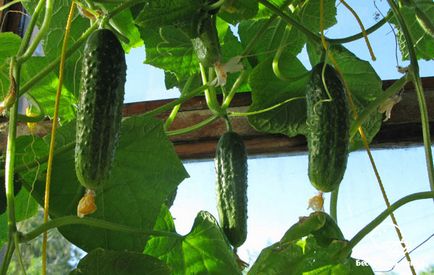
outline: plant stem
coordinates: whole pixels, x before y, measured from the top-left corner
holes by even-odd
[[[169,116],[166,120],[164,126],[164,130],[167,131],[170,127],[175,119],[179,110],[181,106],[181,104],[179,104],[174,106]],[[187,80],[183,88],[182,87],[181,96],[182,96],[187,94],[192,82],[194,78],[194,76],[190,76]]]
[[[170,102],[164,105],[147,112],[142,115],[144,116],[154,116],[171,109],[175,106],[179,104],[181,104],[187,101],[195,96],[199,95],[200,93],[208,88],[208,85],[204,85],[200,87],[199,87],[194,90],[190,92],[185,96],[181,96],[181,97]]]
[[[413,201],[425,199],[434,198],[434,192],[419,192],[404,197],[394,203],[388,208],[381,213],[373,220],[358,232],[349,242],[349,246],[344,250],[349,254],[352,249],[367,235],[386,219],[389,215],[402,206],[408,203]]]
[[[336,223],[338,223],[337,214],[337,206],[338,202],[339,186],[337,189],[332,192],[331,191],[330,202],[330,216],[334,219]]]
[[[23,1],[21,0],[13,0],[15,1],[11,1],[5,4],[0,7],[0,12],[1,12],[13,5],[19,3]]]
[[[14,240],[12,236],[9,236],[7,246],[6,253],[4,256],[0,272],[1,275],[7,275],[7,271],[11,260],[14,252],[15,247],[14,243],[15,244]]]
[[[363,110],[359,115],[352,125],[350,131],[350,140],[357,134],[359,128],[364,122],[372,113],[377,111],[379,106],[389,98],[394,95],[398,93],[405,85],[408,81],[408,76],[406,75],[393,83],[384,93],[382,93]]]
[[[17,60],[17,64],[21,64],[31,57],[36,48],[39,44],[42,39],[46,34],[49,28],[49,26],[51,22],[52,14],[53,12],[54,0],[39,0],[41,1],[38,3],[38,7],[41,2],[45,2],[45,13],[43,21],[40,28],[39,29],[37,34],[33,40],[31,41],[29,45],[25,51],[22,55],[18,55]],[[28,33],[31,31],[27,31]]]
[[[297,97],[291,98],[277,104],[264,109],[259,110],[250,112],[229,112],[228,115],[231,116],[248,116],[255,115],[270,111],[279,107],[285,104],[295,100],[301,100],[306,98],[303,96],[299,96],[301,97]]]
[[[65,32],[63,40],[61,52],[61,56],[59,68],[59,78],[55,101],[54,112],[52,123],[50,142],[49,153],[47,165],[46,180],[45,186],[44,203],[44,218],[43,216],[44,223],[48,223],[49,208],[50,194],[52,167],[54,155],[57,125],[59,108],[63,81],[65,61],[65,54],[66,50],[71,27],[72,19],[74,13],[75,7],[75,1],[71,1],[70,7],[65,28]],[[42,274],[45,275],[47,268],[47,250],[48,234],[45,232],[43,236],[42,249]]]
[[[16,254],[16,255],[18,259],[19,265],[22,271],[22,274],[26,275],[26,271],[24,263],[22,257],[20,249],[19,236],[19,232],[15,232],[13,237],[15,246]]]
[[[20,242],[27,242],[32,240],[47,231],[51,229],[69,225],[85,225],[98,228],[114,231],[128,233],[133,234],[153,236],[160,236],[176,238],[182,238],[184,237],[174,232],[173,232],[146,230],[139,229],[127,226],[98,219],[88,217],[82,218],[75,216],[65,216],[51,220],[46,223],[42,224],[38,227],[30,232],[21,236]]]
[[[412,78],[417,94],[419,105],[421,116],[421,122],[422,126],[423,138],[425,150],[425,157],[430,186],[431,191],[434,191],[434,177],[433,156],[431,146],[431,139],[429,121],[428,112],[425,99],[424,92],[420,77],[415,75],[411,73]]]
[[[207,105],[210,110],[213,114],[219,115],[221,112],[221,108],[217,100],[217,99],[214,87],[208,85],[208,82],[207,75],[205,67],[201,64],[199,64],[200,66],[200,70],[203,84],[208,86],[208,87],[205,91],[205,97]],[[209,71],[209,76],[213,75],[211,74],[212,68],[210,68]]]
[[[361,32],[347,37],[341,38],[327,38],[327,41],[331,44],[342,44],[351,42],[360,39],[364,37],[363,31]],[[368,35],[374,32],[380,28],[391,19],[393,14],[392,13],[388,13],[388,14],[376,23],[367,29],[365,31],[366,35]]]
[[[248,74],[246,71],[242,71],[231,88],[230,92],[229,93],[226,97],[222,105],[222,109],[225,110],[228,108],[236,92],[239,87],[244,81]]]
[[[25,51],[27,47],[30,42],[33,31],[39,17],[40,12],[42,11],[45,0],[40,0],[35,8],[28,26],[20,45],[20,47],[17,53],[17,56],[21,56]]]
[[[393,12],[399,23],[402,33],[404,36],[407,49],[409,54],[410,62],[410,75],[413,83],[415,87],[418,99],[419,107],[421,115],[421,120],[423,137],[425,152],[426,164],[428,172],[429,181],[431,190],[434,191],[434,172],[433,159],[431,145],[431,139],[429,121],[428,114],[424,92],[419,73],[419,68],[418,61],[414,47],[414,43],[404,18],[400,12],[399,8],[396,3],[392,0],[387,0]]]
[[[196,124],[189,127],[184,128],[176,130],[166,132],[167,136],[173,136],[177,135],[186,134],[197,130],[213,122],[219,118],[221,116],[217,115],[214,115]]]
[[[10,116],[9,120],[7,142],[5,166],[5,188],[7,207],[7,216],[9,245],[15,246],[13,236],[17,233],[15,208],[14,185],[14,178],[16,139],[18,104],[18,97],[15,96],[14,102],[10,110]],[[11,58],[10,67],[12,71],[11,80],[11,89],[10,94],[18,94],[19,89],[20,71],[20,65],[17,63],[15,58]],[[5,262],[10,261],[10,259],[5,258]],[[9,262],[5,268],[7,270]],[[7,247],[9,251],[11,248]]]

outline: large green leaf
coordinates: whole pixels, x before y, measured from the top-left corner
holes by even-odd
[[[280,79],[272,72],[272,58],[269,58],[258,65],[252,72],[249,82],[252,89],[252,104],[249,111],[258,111],[275,105],[288,99],[297,97],[304,96],[308,78],[307,71],[295,56],[285,52],[280,58],[279,67],[282,74],[291,79],[285,80]],[[287,103],[270,111],[256,115],[249,116],[249,121],[252,126],[259,131],[270,133],[279,133],[287,135],[291,137],[306,132],[306,105],[304,99],[299,99]]]
[[[146,3],[141,11],[136,18],[136,23],[144,29],[149,28],[157,29],[161,27],[170,26],[175,27],[184,32],[191,38],[197,37],[199,28],[204,16],[208,16],[206,10],[208,2],[207,0],[194,1],[186,0],[161,0],[159,1],[151,1]]]
[[[416,13],[415,6],[402,6],[400,9],[406,23],[412,39],[416,53],[418,59],[430,60],[434,58],[434,41],[433,37],[424,30],[421,26],[417,19]],[[431,24],[431,26],[434,26],[434,5],[432,1],[418,0],[419,1],[414,1],[419,11],[423,13],[425,17]],[[395,18],[392,18],[392,22],[398,30],[398,34],[399,46],[401,51],[402,57],[405,61],[409,59],[409,54],[406,41],[403,33],[400,27]]]
[[[162,275],[171,274],[169,268],[161,261],[153,257],[135,252],[119,251],[112,251],[99,248],[92,251],[83,258],[79,263],[76,269],[69,274],[74,275],[139,275],[143,274]]]
[[[155,28],[140,28],[141,35],[145,43],[146,57],[145,63],[146,63],[165,70],[166,74],[173,74],[166,82],[168,87],[179,86],[176,82],[179,81],[183,82],[190,76],[199,73],[199,62],[194,51],[190,37],[184,32],[172,26],[167,26],[159,29]],[[222,20],[217,20],[217,24],[221,47],[222,58],[221,62],[226,62],[231,58],[241,53],[242,49],[240,43],[231,31],[227,23]],[[233,83],[235,76],[230,74],[228,84]],[[192,85],[191,90],[197,86]]]
[[[213,216],[207,212],[201,211],[197,215],[190,233],[186,235],[181,239],[176,239],[168,237],[154,237],[150,239],[145,248],[145,253],[158,258],[166,262],[172,268],[172,274],[240,274],[234,255],[224,235]],[[157,230],[163,230],[174,231],[173,221],[168,210],[163,208],[161,213],[160,220],[155,228]]]
[[[359,261],[348,257],[343,257],[340,252],[349,244],[344,239],[340,230],[331,218],[325,212],[314,212],[310,216],[300,218],[300,221],[289,228],[280,241],[262,250],[258,258],[252,267],[249,273],[253,275],[258,274],[307,274],[311,275],[316,274],[361,274],[365,275],[370,274],[374,274],[371,268],[365,262],[363,266],[358,266]]]
[[[8,58],[14,56],[17,52],[19,48],[21,42],[21,38],[17,35],[9,32],[0,33],[0,46],[1,44],[0,51],[0,101],[4,99],[2,98],[7,95],[9,88],[9,63],[7,62]]]
[[[175,73],[181,80],[199,71],[199,62],[193,50],[191,41],[188,35],[174,27],[164,27],[160,29],[154,28],[140,28],[141,36],[145,43],[146,55],[145,63],[162,69],[169,72]]]
[[[172,145],[168,140],[163,130],[162,123],[151,118],[136,117],[125,119],[122,124],[120,140],[111,174],[110,180],[96,192],[96,201],[98,209],[92,216],[96,218],[145,230],[152,229],[159,212],[161,205],[183,179],[188,176],[176,154]],[[56,155],[54,161],[51,188],[50,213],[52,218],[68,215],[75,215],[78,201],[84,193],[84,188],[79,184],[75,174],[74,155],[71,145],[70,149]],[[60,228],[60,232],[69,240],[76,245],[87,251],[100,247],[108,249],[142,251],[148,236],[133,236],[126,234],[83,226],[69,226]],[[75,140],[74,128],[72,124],[59,129],[58,144],[69,144]],[[29,152],[31,145],[38,152],[42,152],[44,147],[47,147],[48,139],[37,139],[33,143],[22,144],[21,150]],[[39,175],[40,180],[35,184],[34,196],[41,204],[44,191],[44,172]]]

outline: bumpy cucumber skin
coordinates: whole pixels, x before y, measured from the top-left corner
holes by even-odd
[[[217,193],[217,206],[220,224],[226,236],[231,244],[235,247],[239,247],[245,242],[247,235],[247,157],[244,144],[240,136],[234,132],[226,132],[220,139],[217,145],[215,164],[217,179],[216,189]]]
[[[106,29],[99,29],[90,35],[85,46],[81,73],[80,94],[77,113],[75,159],[76,174],[80,183],[88,189],[94,190],[108,179],[117,145],[121,123],[124,92],[124,87],[126,80],[126,69],[125,54],[119,41],[113,33]]]
[[[311,78],[308,84],[306,92],[307,108],[307,125],[309,130],[307,135],[309,156],[308,176],[313,186],[323,192],[329,192],[335,190],[339,185],[345,173],[349,150],[349,112],[347,99],[345,91],[336,71],[330,65],[326,65],[324,75],[325,82],[333,101],[323,101],[329,99],[322,81],[322,72],[324,64],[320,63],[315,66],[312,70]]]

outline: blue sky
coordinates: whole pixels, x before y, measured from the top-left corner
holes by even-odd
[[[249,158],[249,228],[248,239],[239,251],[241,259],[253,261],[261,249],[279,240],[286,230],[303,215],[308,215],[307,202],[310,197],[316,194],[307,177],[307,155],[293,155],[267,158]],[[384,209],[385,205],[365,151],[351,153],[345,177],[341,185],[338,215],[339,223],[345,236],[349,239]],[[373,152],[389,197],[392,202],[410,193],[428,190],[429,186],[422,147],[388,150],[377,150]],[[191,177],[181,184],[172,210],[179,233],[188,233],[198,210],[206,210],[217,216],[215,198],[215,179],[213,161],[186,162],[186,167]],[[143,48],[133,49],[127,57],[128,67],[126,102],[178,97],[178,91],[165,91],[162,71],[154,69],[142,63],[145,57]],[[359,244],[353,251],[353,256],[366,260],[378,271],[390,269],[403,255],[397,236],[391,222],[387,220]],[[396,212],[397,219],[410,250],[431,235],[434,231],[434,208],[431,199],[408,204]],[[371,63],[382,79],[395,79],[401,76],[396,70],[395,52],[389,49],[394,49],[395,37],[387,25],[369,37],[378,60]],[[341,37],[359,32],[359,28],[355,21],[341,5],[338,8],[338,24],[326,33],[331,37]],[[434,255],[434,238],[410,255],[417,270],[422,270],[434,262],[430,255]],[[347,2],[358,12],[366,28],[375,23],[374,16],[375,8],[372,1],[354,1]],[[364,59],[370,60],[368,52],[363,40],[344,45]],[[432,76],[434,71],[434,62],[421,61],[421,76]],[[404,260],[393,269],[400,274],[409,274],[408,263]],[[387,10],[386,1],[376,1],[384,14]],[[302,53],[299,58],[306,64],[306,55]],[[399,61],[401,66],[406,66],[406,62]],[[326,210],[330,201],[326,197]]]

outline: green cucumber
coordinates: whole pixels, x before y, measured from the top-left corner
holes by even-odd
[[[220,224],[226,236],[231,244],[236,248],[240,246],[245,242],[247,235],[247,155],[243,141],[237,133],[230,131],[224,134],[219,140],[216,151],[215,166],[217,177],[216,192],[217,190],[217,205]]]
[[[345,173],[348,156],[349,138],[349,112],[347,99],[345,91],[341,81],[336,71],[331,66],[320,63],[315,66],[312,70],[311,77],[306,89],[307,111],[307,120],[308,134],[307,134],[309,158],[308,176],[313,186],[323,192],[329,192],[335,190],[339,185]],[[323,67],[324,73],[325,87],[323,81]]]
[[[121,123],[124,92],[124,87],[126,80],[126,70],[125,53],[119,41],[111,31],[106,29],[99,29],[90,35],[85,46],[81,73],[80,94],[77,113],[75,159],[76,175],[81,185],[91,190],[95,190],[105,182],[109,176],[117,145]]]
[[[215,17],[207,15],[202,21],[198,31],[198,37],[191,39],[194,50],[199,61],[205,68],[212,67],[218,62],[220,62],[221,56],[221,52],[219,40],[215,23]]]

